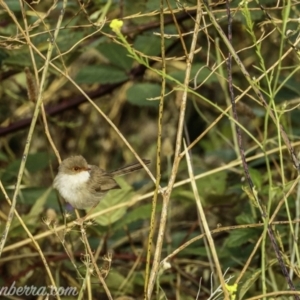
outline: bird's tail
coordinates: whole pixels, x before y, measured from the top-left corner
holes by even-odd
[[[143,168],[143,166],[139,163],[135,163],[128,165],[129,166],[122,167],[111,172],[109,173],[113,176],[119,176],[127,174],[138,170]],[[151,164],[150,163],[150,160],[144,159],[141,160],[147,165]]]

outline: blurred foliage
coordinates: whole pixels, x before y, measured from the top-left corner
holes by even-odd
[[[68,74],[112,121],[141,157],[152,159],[151,169],[155,175],[156,163],[158,110],[162,79],[155,70],[162,70],[159,1],[97,1],[67,1],[67,6],[51,60],[63,73]],[[243,132],[243,146],[249,159],[249,172],[261,199],[271,215],[297,176],[287,152],[279,138],[278,127],[269,117],[269,109],[275,113],[292,142],[297,140],[300,126],[299,109],[299,55],[288,43],[298,41],[299,4],[266,0],[249,3],[250,18],[254,23],[253,33],[259,42],[255,44],[247,26],[240,1],[230,1],[233,19],[232,26],[233,37],[232,44],[251,77],[258,79],[257,84],[271,108],[261,106],[252,90],[246,91],[248,84],[237,64],[233,62],[233,81],[236,97],[245,92],[240,102],[239,123],[262,143],[258,146],[251,136]],[[203,13],[192,70],[184,128],[184,137],[188,145],[208,128],[207,132],[190,151],[198,189],[210,229],[241,225],[239,229],[221,230],[213,235],[223,272],[229,267],[226,278],[232,274],[231,285],[240,273],[263,231],[263,226],[253,228],[249,225],[261,222],[261,214],[248,197],[243,169],[236,159],[240,157],[232,120],[226,116],[217,121],[221,111],[229,106],[226,63],[228,50],[207,16]],[[144,170],[118,179],[122,189],[110,192],[95,211],[105,211],[116,205],[115,209],[100,215],[87,230],[91,248],[101,256],[113,249],[112,267],[106,281],[114,299],[143,299],[146,257],[152,197],[148,196],[131,203],[138,196],[154,190],[154,185]],[[96,164],[107,170],[112,170],[135,160],[134,156],[107,122],[85,99],[80,91],[60,73],[50,66],[43,94],[49,132],[62,158],[81,153],[92,164]],[[34,67],[26,40],[7,11],[2,9],[0,21],[0,62],[1,66],[0,103],[0,178],[9,197],[12,197],[35,103],[28,101],[25,66],[34,74]],[[58,161],[46,135],[44,121],[40,116],[33,136],[16,208],[32,234],[37,235],[64,223],[64,211],[71,211],[71,219],[75,218],[71,207],[64,202],[51,187],[58,165]],[[166,186],[169,179],[178,125],[179,110],[183,90],[171,78],[183,83],[186,72],[185,52],[182,41],[190,48],[196,13],[195,1],[170,1],[164,3],[166,71],[166,91],[162,124],[162,175],[161,186]],[[212,288],[217,288],[214,269],[210,265],[204,241],[202,237],[184,248],[170,260],[171,268],[160,273],[157,299],[208,299]],[[76,286],[79,291],[83,284],[64,247],[71,252],[81,275],[85,276],[86,267],[83,262],[84,247],[78,229],[67,233],[52,234],[37,240],[60,287]],[[202,234],[194,195],[189,183],[184,183],[173,189],[162,259],[186,242]],[[3,253],[0,262],[0,286],[8,286],[15,282],[17,286],[46,286],[50,284],[40,257],[31,242]],[[34,47],[34,57],[39,78],[44,67],[49,42],[62,8],[62,1],[43,0],[34,2],[23,1],[30,42]],[[286,290],[286,282],[280,270],[271,244],[267,237],[265,247],[256,252],[238,287],[238,300],[261,294],[262,288],[261,256],[264,252],[269,277],[266,283],[268,291]],[[108,23],[116,17],[124,20],[122,31],[129,44],[149,62],[151,69],[137,63],[114,37]],[[298,191],[294,190],[288,195],[288,204],[277,212],[276,220],[284,221],[298,217]],[[294,238],[286,224],[275,226],[278,240],[286,257],[291,255]],[[6,244],[8,246],[28,238],[19,221],[14,218]],[[227,32],[228,21],[225,3],[213,1],[211,7],[221,27]],[[25,28],[20,1],[11,0],[6,3],[23,29]],[[1,192],[1,233],[5,228],[9,206]],[[93,274],[93,299],[106,299],[105,293]],[[177,176],[177,182],[188,179],[187,163],[182,159]],[[159,227],[162,200],[159,196],[156,221]],[[41,222],[49,219],[53,220],[52,225]],[[182,33],[181,40],[178,35],[178,27]],[[292,36],[285,36],[289,29]],[[258,52],[264,61],[258,59]],[[104,263],[98,258],[98,265]],[[61,299],[74,299],[66,296]]]

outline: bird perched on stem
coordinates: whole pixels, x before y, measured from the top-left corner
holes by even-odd
[[[91,211],[77,223],[82,223],[84,220],[98,204],[105,195],[108,192],[113,189],[120,189],[120,187],[113,177],[127,174],[143,168],[140,163],[135,163],[118,169],[111,172],[107,172],[95,165],[89,165],[83,156],[78,155],[76,156],[72,156],[62,161],[59,167],[58,172],[54,180],[54,188],[58,190],[59,194],[76,209],[86,209],[92,207]],[[143,161],[147,166],[151,161],[143,159]]]

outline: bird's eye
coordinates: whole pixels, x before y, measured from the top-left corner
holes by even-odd
[[[79,167],[73,167],[74,172],[75,171],[78,171],[79,169]]]

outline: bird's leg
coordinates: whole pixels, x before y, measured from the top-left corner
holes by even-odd
[[[76,224],[81,226],[85,220],[92,212],[98,204],[98,202],[96,205],[92,206],[92,207],[89,211],[84,217],[76,219],[74,222]]]

